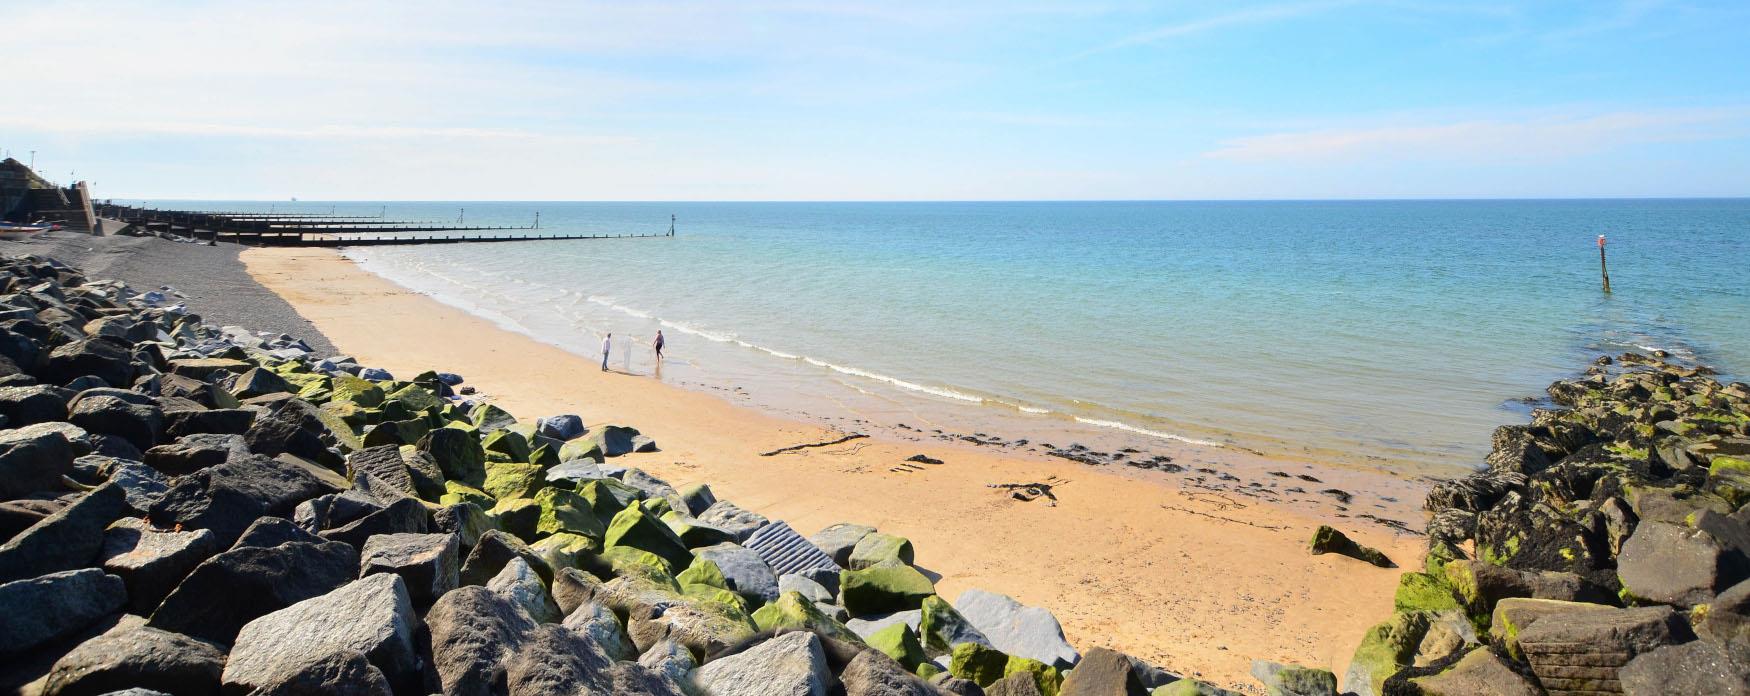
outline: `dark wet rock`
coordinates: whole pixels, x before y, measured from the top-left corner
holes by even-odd
[[[654,442],[642,436],[637,429],[625,426],[611,425],[603,425],[593,433],[590,437],[600,448],[604,456],[617,457],[634,452],[655,451]]]
[[[17,498],[41,491],[51,491],[63,489],[62,477],[72,472],[75,453],[65,436],[58,432],[38,431],[27,433],[13,430],[0,432],[0,498]]]
[[[347,458],[348,471],[355,477],[361,473],[369,475],[408,495],[417,496],[421,494],[397,446],[385,445],[368,448],[350,453]]]
[[[506,533],[494,529],[482,534],[462,566],[460,582],[464,585],[484,585],[500,572],[514,558],[522,558],[545,582],[551,582],[553,573],[551,567],[536,553],[520,540]]]
[[[505,661],[520,650],[537,625],[507,600],[483,587],[464,586],[446,594],[437,601],[425,617],[426,634],[429,639],[432,671],[442,692],[448,696],[489,696],[503,691],[506,678]],[[570,633],[559,626],[549,626],[546,630]]]
[[[345,542],[355,547],[362,547],[371,536],[382,534],[424,534],[428,528],[428,514],[424,505],[418,499],[407,497],[398,500],[381,509],[363,516],[342,526],[322,531],[318,535],[328,540]]]
[[[245,624],[263,615],[328,592],[356,578],[359,563],[356,550],[346,544],[335,542],[316,544],[290,542],[269,548],[243,547],[223,552],[197,566],[165,599],[151,615],[150,625],[223,644],[229,644]]]
[[[179,476],[220,464],[235,456],[245,456],[249,454],[244,438],[239,435],[225,434],[193,434],[180,437],[173,442],[152,447],[145,451],[144,463],[167,476]]]
[[[189,410],[165,410],[165,435],[174,438],[203,433],[220,434],[243,434],[248,432],[253,425],[258,414],[255,410],[238,408],[191,411]]]
[[[394,574],[402,578],[414,606],[427,606],[459,584],[460,561],[459,556],[459,536],[448,533],[437,534],[397,533],[371,536],[362,544],[360,558],[360,576],[382,573]]]
[[[157,531],[140,519],[126,518],[117,521],[104,531],[99,559],[104,570],[122,579],[127,587],[130,611],[142,615],[149,615],[177,584],[202,562],[220,551],[214,535],[210,530],[195,530],[187,532]]]
[[[123,397],[106,394],[88,396],[81,394],[71,407],[68,421],[92,433],[120,437],[141,451],[153,446],[163,429],[164,419],[162,409],[154,403],[132,403]]]
[[[587,429],[579,416],[572,414],[543,417],[538,421],[537,432],[541,435],[563,441],[573,440],[586,434]]]
[[[65,390],[48,385],[0,387],[0,416],[8,427],[20,427],[31,424],[66,420],[68,414],[67,407],[68,396]]]
[[[101,477],[123,489],[127,506],[131,512],[143,515],[157,502],[170,487],[169,479],[156,470],[140,462],[97,455],[88,455],[75,460],[75,467],[89,466],[95,469]]]
[[[105,484],[84,495],[75,502],[41,520],[0,546],[0,582],[9,582],[61,571],[78,569],[94,565],[103,544],[103,530],[126,510],[125,491],[115,484]]]
[[[67,506],[68,502],[57,498],[48,499],[24,499],[0,501],[0,540],[10,540],[20,533]]]
[[[136,372],[130,347],[126,341],[112,337],[99,336],[78,340],[61,346],[52,350],[38,377],[48,382],[63,384],[82,376],[90,375],[103,379],[108,385],[120,387],[132,384]]]
[[[255,619],[239,631],[223,673],[227,690],[247,690],[285,681],[289,673],[342,652],[360,652],[398,689],[407,693],[417,688],[420,662],[414,646],[414,636],[418,622],[400,577],[388,573],[369,576]]]
[[[1315,555],[1334,553],[1351,557],[1384,568],[1397,567],[1394,563],[1381,552],[1375,549],[1358,544],[1339,531],[1329,526],[1321,525],[1315,532],[1310,543],[1310,552]]]
[[[742,652],[707,663],[694,672],[694,680],[699,687],[714,696],[826,696],[832,679],[819,638],[810,632],[793,632],[774,637]]]
[[[323,543],[323,539],[299,527],[290,520],[280,517],[264,516],[252,522],[230,547],[234,549],[247,547],[270,548],[289,542],[299,542],[313,544]]]
[[[1719,594],[1709,606],[1705,615],[1695,626],[1695,631],[1704,638],[1722,644],[1736,641],[1750,644],[1750,580],[1745,580]]]
[[[43,696],[93,696],[133,688],[146,688],[184,696],[217,695],[220,689],[220,677],[226,661],[225,653],[211,644],[178,634],[145,626],[142,619],[132,618],[96,637],[82,643],[56,661],[43,685]]]
[[[250,696],[390,696],[393,692],[388,679],[364,654],[355,650],[336,650],[312,661],[302,663],[273,675],[273,679],[249,692]]]
[[[267,369],[258,367],[249,370],[233,378],[230,383],[230,391],[235,397],[242,399],[283,392],[295,392],[299,391],[282,377]]]
[[[74,633],[121,609],[126,604],[126,589],[121,579],[93,568],[54,573],[0,584],[0,616],[6,617],[5,630],[0,632],[0,655],[11,655]]]
[[[304,467],[258,455],[238,458],[181,477],[150,511],[150,517],[156,525],[178,525],[186,529],[213,529],[221,543],[228,544],[236,539],[246,527],[262,516],[288,516],[301,501],[338,490],[337,486]]]

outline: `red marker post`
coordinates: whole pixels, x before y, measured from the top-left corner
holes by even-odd
[[[1606,259],[1606,239],[1604,235],[1598,235],[1597,242],[1600,258],[1603,290],[1606,294],[1611,292],[1611,288]]]

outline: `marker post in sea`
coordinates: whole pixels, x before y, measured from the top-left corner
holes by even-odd
[[[1606,239],[1604,235],[1598,235],[1597,240],[1597,244],[1600,256],[1601,272],[1602,276],[1603,292],[1607,293],[1611,293],[1611,287],[1608,273],[1605,248],[1606,246]]]

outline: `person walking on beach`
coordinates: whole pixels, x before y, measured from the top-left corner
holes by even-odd
[[[658,330],[654,339],[653,344],[656,359],[659,363],[663,358],[663,352],[665,340],[661,330]]]
[[[608,371],[608,363],[611,346],[611,341],[612,335],[610,331],[604,338],[601,349],[602,355],[602,360],[601,371]]]

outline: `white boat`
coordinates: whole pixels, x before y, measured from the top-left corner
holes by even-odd
[[[59,229],[59,225],[46,223],[28,224],[23,224],[0,222],[0,239],[10,239],[15,240],[28,238],[42,232]]]

